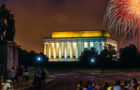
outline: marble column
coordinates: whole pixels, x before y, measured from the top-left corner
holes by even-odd
[[[85,47],[85,45],[83,41],[82,43],[82,51],[84,51]]]
[[[98,52],[98,42],[96,42],[98,41],[94,42],[94,47],[97,52]]]
[[[62,58],[62,45],[63,44],[59,43],[59,59]]]
[[[64,47],[65,51],[64,55],[66,56],[64,56],[66,60],[67,56],[67,41],[64,45],[65,49]]]
[[[103,40],[101,43],[102,50],[106,49],[105,48],[105,42]]]
[[[48,53],[49,56],[47,57],[51,58],[51,52],[52,44],[48,44],[48,47],[49,51],[48,49],[49,55]]]
[[[96,50],[95,43],[95,42],[93,42],[93,46]]]
[[[90,42],[90,48],[93,48],[94,47],[94,43],[92,42]]]
[[[70,58],[73,58],[73,46],[71,41],[70,44]]]
[[[101,54],[101,42],[98,42],[98,54]]]
[[[44,55],[47,55],[47,45],[48,44],[44,43]]]
[[[58,58],[59,54],[59,53],[58,49],[59,45],[60,44],[56,43],[56,48],[55,46],[56,50],[56,58]]]
[[[91,49],[90,46],[90,42],[88,42],[88,49],[90,50]]]
[[[62,44],[61,48],[62,50],[61,52],[62,54],[63,59],[65,55],[64,56],[65,51],[64,42],[60,43]]]
[[[80,40],[79,45],[79,53],[81,56],[82,50],[82,42]]]
[[[76,42],[76,60],[78,57],[78,42]]]
[[[77,47],[78,45],[77,49],[78,47],[78,58],[81,54],[81,41],[77,42],[78,43]]]
[[[53,57],[55,60],[56,56],[56,43],[54,43],[52,44],[53,50]]]

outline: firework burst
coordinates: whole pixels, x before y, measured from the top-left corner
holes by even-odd
[[[139,51],[140,49],[140,0],[110,0],[108,4],[106,12],[104,18],[104,22],[109,24],[108,25],[109,29],[117,34],[121,35],[123,36],[121,41],[122,43],[124,39],[129,36],[129,38],[136,38],[134,37],[138,38],[139,42]]]

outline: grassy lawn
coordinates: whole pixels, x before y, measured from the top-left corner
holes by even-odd
[[[55,68],[56,67],[52,68],[48,68],[49,71],[54,71],[58,72],[56,71],[60,72],[58,71],[71,72],[90,72],[97,73],[101,73],[101,69],[97,68],[64,68],[66,67],[62,68],[63,67],[57,68],[59,67]],[[118,68],[120,69],[116,68],[112,69],[113,68],[106,68],[102,71],[105,73],[115,73],[128,72],[140,72],[140,68],[134,69],[126,69],[128,68],[124,69],[122,69]]]
[[[113,73],[126,72],[140,72],[140,69],[104,69],[103,72],[106,73]],[[91,72],[100,73],[101,71],[101,69],[76,69],[73,71],[80,72]]]
[[[91,72],[100,73],[101,71],[101,67],[100,66],[96,66],[96,65],[91,67],[91,66],[86,67],[80,66],[78,62],[68,61],[62,61],[64,62],[60,61],[62,62],[49,62],[48,66],[46,66],[46,68],[49,72],[54,71],[59,72],[60,71],[64,72],[62,71],[67,72]],[[104,73],[112,73],[127,72],[140,72],[140,68],[125,68],[116,67],[112,68],[104,68]]]
[[[78,69],[73,71],[78,72],[89,72],[100,73],[101,71],[101,69]],[[102,71],[105,73],[114,73],[123,72],[127,72],[125,70],[117,69],[106,69]]]

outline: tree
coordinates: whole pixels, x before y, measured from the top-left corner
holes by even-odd
[[[120,51],[120,57],[119,61],[122,67],[130,67],[128,68],[135,67],[139,67],[140,63],[140,57],[137,49],[135,45],[131,45],[125,48],[121,48]]]
[[[39,55],[42,59],[41,66],[43,67],[47,67],[48,63],[48,57],[46,57],[41,51]]]
[[[117,60],[117,50],[116,52],[115,47],[109,44],[105,47],[105,48],[101,53],[99,57],[100,57],[98,64],[99,62],[99,64],[102,68],[106,67],[110,67],[114,66]]]
[[[40,63],[41,67],[46,67],[48,63],[48,57],[47,57],[42,53],[37,53],[33,51],[28,52],[25,50],[19,49],[19,56],[18,54],[19,60],[19,65],[28,66],[38,66],[37,56],[38,58],[38,56],[42,58],[41,65]]]
[[[89,50],[90,49],[86,49],[84,50],[79,58],[79,62],[81,66],[91,66],[91,60],[92,58],[97,59],[98,54],[96,50],[94,49],[96,48],[92,48]]]

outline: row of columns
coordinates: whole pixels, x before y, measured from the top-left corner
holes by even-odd
[[[105,42],[62,42],[60,43],[45,43],[44,48],[44,54],[48,56],[49,58],[53,58],[55,59],[59,58],[59,59],[63,58],[67,59],[68,58],[72,58],[70,59],[74,58],[78,58],[80,55],[82,51],[84,51],[85,48],[91,49],[89,48],[94,47],[98,52],[99,55],[100,53],[104,48],[105,44]]]

